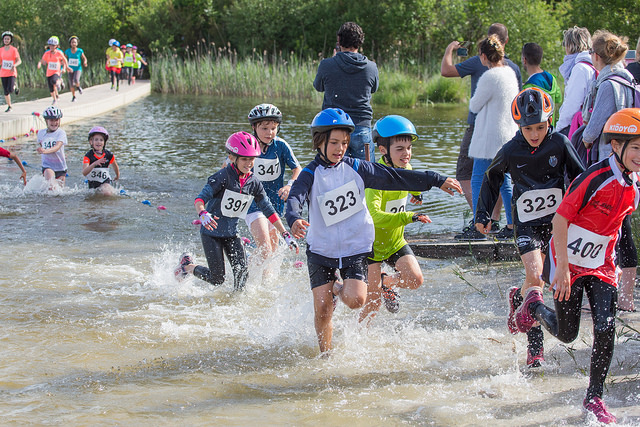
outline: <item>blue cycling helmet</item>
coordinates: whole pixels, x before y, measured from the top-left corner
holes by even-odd
[[[313,137],[318,133],[323,133],[338,128],[347,129],[350,134],[355,130],[355,126],[352,120],[348,114],[339,108],[327,108],[318,113],[314,118],[311,124],[311,132]]]
[[[383,156],[388,165],[393,165],[390,155],[390,138],[394,136],[405,135],[411,136],[412,143],[418,139],[418,135],[412,122],[406,118],[398,115],[389,115],[378,120],[375,124],[372,131],[372,140],[379,146],[384,146],[388,152]]]
[[[112,43],[112,47],[114,44],[116,47],[120,47],[120,42],[116,40]]]

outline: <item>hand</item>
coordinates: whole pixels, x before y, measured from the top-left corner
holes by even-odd
[[[278,194],[280,198],[284,201],[286,201],[289,195],[289,193],[291,188],[288,184],[278,190]]]
[[[203,209],[199,214],[200,221],[202,226],[211,231],[215,228],[217,228],[217,224],[215,220],[213,219],[219,219],[219,217],[212,217],[207,211]]]
[[[106,156],[103,157],[97,160],[93,163],[94,167],[98,165],[101,165],[105,163],[107,159],[106,160]]]
[[[456,49],[462,46],[461,45],[458,41],[453,41],[446,47],[446,51],[451,52],[455,49]]]
[[[294,237],[298,239],[303,238],[305,237],[307,228],[310,224],[306,221],[302,219],[297,219],[294,223],[291,228],[291,232]]]
[[[27,177],[26,170],[24,173],[23,171],[20,177],[22,180],[24,185],[26,186],[26,175]]]
[[[285,242],[289,247],[291,249],[295,249],[297,255],[298,253],[299,255],[299,247],[297,243],[294,238],[293,238],[289,232],[285,231],[286,232],[282,233],[282,237],[284,238]]]
[[[428,216],[424,214],[414,214],[412,218],[413,222],[431,223],[432,222]]]
[[[452,195],[454,194],[454,191],[460,193],[458,194],[463,194],[463,192],[459,182],[455,179],[448,177],[445,182],[440,188],[445,192]]]
[[[582,141],[584,145],[587,149],[591,149],[591,148],[593,144],[591,141],[591,143],[584,140]]]
[[[411,195],[411,199],[410,200],[412,204],[418,205],[422,205],[423,203],[422,193],[418,195]]]
[[[554,299],[561,301],[568,301],[570,297],[571,291],[571,283],[570,272],[569,267],[567,263],[558,263],[556,266],[556,270],[552,282],[550,286],[550,290],[554,292]]]
[[[45,152],[44,148],[40,147],[38,147],[36,151],[40,154],[45,154]]]
[[[490,220],[487,224],[483,224],[479,222],[475,223],[475,227],[477,231],[481,232],[483,234],[488,234],[491,229],[492,223]]]

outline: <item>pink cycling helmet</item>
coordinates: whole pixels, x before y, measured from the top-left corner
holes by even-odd
[[[98,126],[94,126],[89,132],[88,138],[90,141],[93,136],[93,135],[98,133],[102,134],[104,138],[104,142],[106,143],[109,137],[109,135],[107,131],[104,127]]]
[[[229,153],[241,157],[259,157],[262,153],[257,140],[254,136],[246,132],[242,131],[232,134],[226,141],[225,147]]]

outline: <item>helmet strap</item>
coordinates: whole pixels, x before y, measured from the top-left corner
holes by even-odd
[[[626,140],[623,145],[619,156],[614,150],[613,153],[616,160],[623,169],[622,173],[624,181],[629,185],[633,185],[633,181],[630,175],[632,171],[628,169],[624,162],[623,163],[624,154],[630,141],[631,140]]]
[[[327,152],[327,148],[329,137],[331,130],[325,132],[325,139],[324,150],[321,150],[320,146],[319,148],[318,146],[317,150],[322,160],[329,164],[332,164],[328,158]]]

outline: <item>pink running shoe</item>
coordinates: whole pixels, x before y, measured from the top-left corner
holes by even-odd
[[[188,254],[187,253],[183,253],[180,258],[179,265],[175,268],[174,273],[175,276],[178,281],[182,281],[186,277],[188,273],[186,272],[184,267],[188,265],[193,263],[192,257]]]
[[[607,424],[616,423],[617,421],[616,417],[608,411],[604,403],[600,397],[595,396],[588,401],[585,398],[583,405],[587,412],[594,414],[597,419],[600,423]]]
[[[507,325],[509,330],[511,334],[515,335],[519,332],[517,326],[515,322],[515,313],[517,309],[522,303],[514,300],[516,296],[520,290],[520,288],[514,286],[509,289],[508,298],[508,302],[510,308],[507,321]]]
[[[544,362],[543,349],[540,349],[540,352],[536,355],[535,356],[531,354],[530,350],[527,350],[527,364],[528,368],[537,368],[541,366],[542,362]]]
[[[530,314],[529,305],[535,302],[543,302],[542,293],[538,288],[533,287],[528,290],[523,302],[519,308],[515,311],[515,322],[519,331],[524,333],[528,332],[537,320]]]

